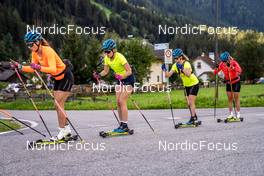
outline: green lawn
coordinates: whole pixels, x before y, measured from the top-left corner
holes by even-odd
[[[138,93],[131,95],[142,109],[165,109],[169,108],[168,102],[168,98],[167,93]],[[241,107],[264,107],[264,85],[242,85],[241,94]],[[96,110],[109,109],[105,96],[101,96],[94,102],[88,97],[81,97],[81,100],[70,101],[66,103],[66,109],[71,110]],[[214,88],[200,88],[196,103],[198,108],[210,108],[214,107]],[[30,110],[34,109],[29,100],[19,100],[12,102],[0,103],[0,108],[5,109],[9,109]],[[173,108],[185,108],[187,107],[185,98],[182,90],[175,90],[171,92]],[[217,107],[227,107],[227,97],[225,91],[225,87],[219,87],[219,97],[217,103]],[[37,101],[36,103],[39,109],[45,110],[54,109],[53,103],[51,100],[43,101]],[[114,95],[109,95],[109,99],[111,100],[113,105],[115,106],[115,99]],[[131,101],[128,101],[128,109],[135,109],[135,108]]]
[[[7,120],[5,120],[1,119],[0,121],[14,128],[14,129],[18,129],[22,127],[17,123],[13,121]],[[7,127],[0,123],[0,132],[8,131],[11,129]]]

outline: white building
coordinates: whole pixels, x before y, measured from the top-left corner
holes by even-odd
[[[152,62],[150,69],[150,73],[146,80],[143,81],[143,84],[146,85],[155,85],[162,84],[163,80],[162,81],[163,77],[163,74],[161,69],[162,61],[157,59],[156,61]]]
[[[193,65],[195,72],[196,76],[201,80],[204,82],[202,83],[208,83],[212,78],[213,77],[214,63],[212,59],[205,55],[201,55],[203,56],[199,56],[193,60]]]

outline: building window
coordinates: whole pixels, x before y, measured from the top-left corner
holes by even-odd
[[[160,76],[157,76],[157,82],[159,82],[160,78]]]
[[[201,69],[201,62],[198,62],[197,65],[197,69]]]

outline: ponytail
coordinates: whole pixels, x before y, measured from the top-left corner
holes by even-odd
[[[46,41],[43,37],[40,41],[41,45],[46,46],[50,46],[48,42],[47,43],[47,39]]]
[[[189,59],[184,53],[182,56],[184,60],[190,61],[189,60]]]

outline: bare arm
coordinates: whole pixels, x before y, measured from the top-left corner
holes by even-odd
[[[109,66],[108,65],[104,65],[104,69],[99,73],[101,76],[106,76],[109,72]]]
[[[169,71],[165,71],[165,77],[168,78],[172,76],[174,72],[175,71],[170,70],[172,71],[167,72]]]
[[[124,75],[121,75],[125,78],[131,75],[132,74],[132,70],[129,64],[127,63],[124,65],[126,72]]]
[[[192,73],[192,69],[190,68],[185,68],[184,70],[183,68],[183,73],[188,77],[190,77]]]

